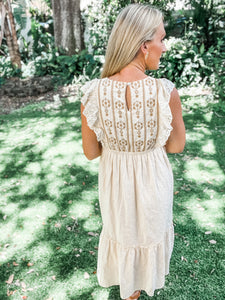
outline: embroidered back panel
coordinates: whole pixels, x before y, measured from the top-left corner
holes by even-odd
[[[104,143],[109,149],[118,151],[131,152],[141,152],[155,148],[154,147],[156,142],[157,130],[157,90],[156,79],[149,77],[148,78],[130,83],[115,81],[106,78],[99,80],[98,89],[98,101],[101,124],[104,131],[105,139]],[[126,101],[126,91],[128,87],[130,88],[131,100],[131,105],[129,110]]]

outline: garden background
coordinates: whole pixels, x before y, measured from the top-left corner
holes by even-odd
[[[168,50],[162,59],[159,70],[150,74],[156,77],[165,77],[175,82],[181,97],[185,125],[187,130],[187,141],[184,153],[168,155],[174,171],[174,210],[175,244],[170,271],[164,288],[155,292],[153,299],[187,300],[192,299],[225,299],[223,284],[225,273],[224,225],[225,203],[225,49],[225,6],[223,0],[151,1],[125,1],[111,0],[89,1],[63,0],[47,1],[18,1],[0,0],[1,25],[0,74],[0,142],[0,180],[1,184],[0,203],[0,299],[65,300],[79,299],[114,300],[120,299],[118,287],[102,288],[98,286],[96,275],[98,241],[102,226],[98,200],[97,174],[98,170],[98,159],[89,163],[82,153],[80,122],[80,87],[89,80],[100,76],[108,36],[119,10],[130,2],[150,3],[164,11],[167,36],[165,42]],[[139,300],[152,299],[143,292]],[[73,28],[65,33],[62,28]]]

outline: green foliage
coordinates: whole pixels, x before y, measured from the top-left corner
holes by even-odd
[[[164,1],[156,0],[149,1],[145,0],[134,1],[126,0],[121,1],[119,0],[102,0],[100,1],[92,1],[92,3],[86,11],[84,11],[83,16],[87,25],[88,31],[90,36],[88,40],[88,46],[92,45],[91,46],[93,53],[99,55],[104,55],[106,48],[109,35],[114,24],[117,16],[122,8],[123,8],[129,4],[133,3],[137,3],[150,4],[159,8],[164,14],[167,21],[171,18],[172,9],[168,9],[168,4],[171,4],[175,2],[174,0],[168,0]]]
[[[31,10],[31,14],[34,16],[31,19],[31,30],[30,35],[32,35],[33,39],[33,52],[32,56],[35,57],[39,56],[43,52],[49,53],[53,51],[54,45],[53,26],[53,22],[52,17],[47,16],[43,15],[39,15],[36,10]]]
[[[184,39],[180,39],[170,38],[167,46],[169,49],[164,55],[161,61],[160,68],[154,73],[158,77],[165,77],[176,83],[177,87],[183,87],[189,85],[195,85],[204,80],[204,82],[208,81],[212,73],[212,68],[208,65],[207,61],[213,57],[211,51],[205,52],[204,44],[199,44],[196,42],[198,33],[194,32],[190,32]]]
[[[213,70],[213,73],[210,79],[211,86],[213,89],[215,97],[219,99],[221,102],[225,102],[225,51],[225,35],[223,39],[218,39],[218,42],[216,46],[211,48],[212,54],[213,52],[213,57],[211,61]]]
[[[201,33],[202,38],[204,42],[206,49],[210,49],[210,46],[215,45],[217,41],[217,38],[224,34],[225,14],[225,5],[223,0],[187,0],[186,3],[192,6],[192,17],[188,19],[189,26],[189,30],[195,30],[198,28]]]
[[[40,76],[51,75],[57,78],[58,83],[71,83],[74,77],[85,73],[85,74],[91,78],[98,77],[100,73],[101,62],[96,58],[92,55],[87,52],[87,50],[84,50],[78,54],[70,56],[64,55],[59,55],[59,53],[55,51],[51,53],[42,53],[42,56],[37,57],[35,60],[35,75]]]
[[[27,19],[26,13],[26,9],[27,3],[26,5],[26,0],[22,0],[18,1],[13,1],[13,3],[15,6],[13,10],[13,14],[16,21],[19,25],[21,29],[26,27]]]
[[[14,67],[11,62],[9,58],[4,56],[2,57],[0,57],[0,86],[4,83],[5,79],[13,77],[20,77],[21,75],[21,70]]]

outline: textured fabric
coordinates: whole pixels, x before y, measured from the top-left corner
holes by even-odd
[[[149,296],[153,296],[154,290],[163,287],[165,280],[165,276],[169,271],[169,264],[173,246],[174,236],[172,218],[173,188],[173,176],[170,164],[164,147],[172,129],[171,125],[172,117],[169,105],[170,95],[175,85],[165,79],[155,79],[150,76],[145,79],[129,83],[114,81],[107,78],[94,80],[86,84],[83,88],[84,95],[81,101],[85,107],[84,111],[89,127],[96,133],[97,139],[103,144],[103,151],[100,158],[99,173],[99,197],[103,226],[99,243],[97,276],[100,286],[107,287],[113,285],[120,285],[120,298],[127,298],[136,290],[145,290]],[[129,110],[126,103],[126,92],[129,87],[131,95],[131,106]]]

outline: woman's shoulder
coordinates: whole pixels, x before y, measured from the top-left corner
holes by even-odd
[[[162,87],[164,89],[170,94],[173,90],[175,88],[175,84],[171,81],[166,78],[160,78],[158,79],[157,80],[157,81]]]
[[[84,94],[91,90],[95,87],[96,87],[97,84],[99,80],[100,79],[96,78],[85,82],[81,88],[82,93]]]

